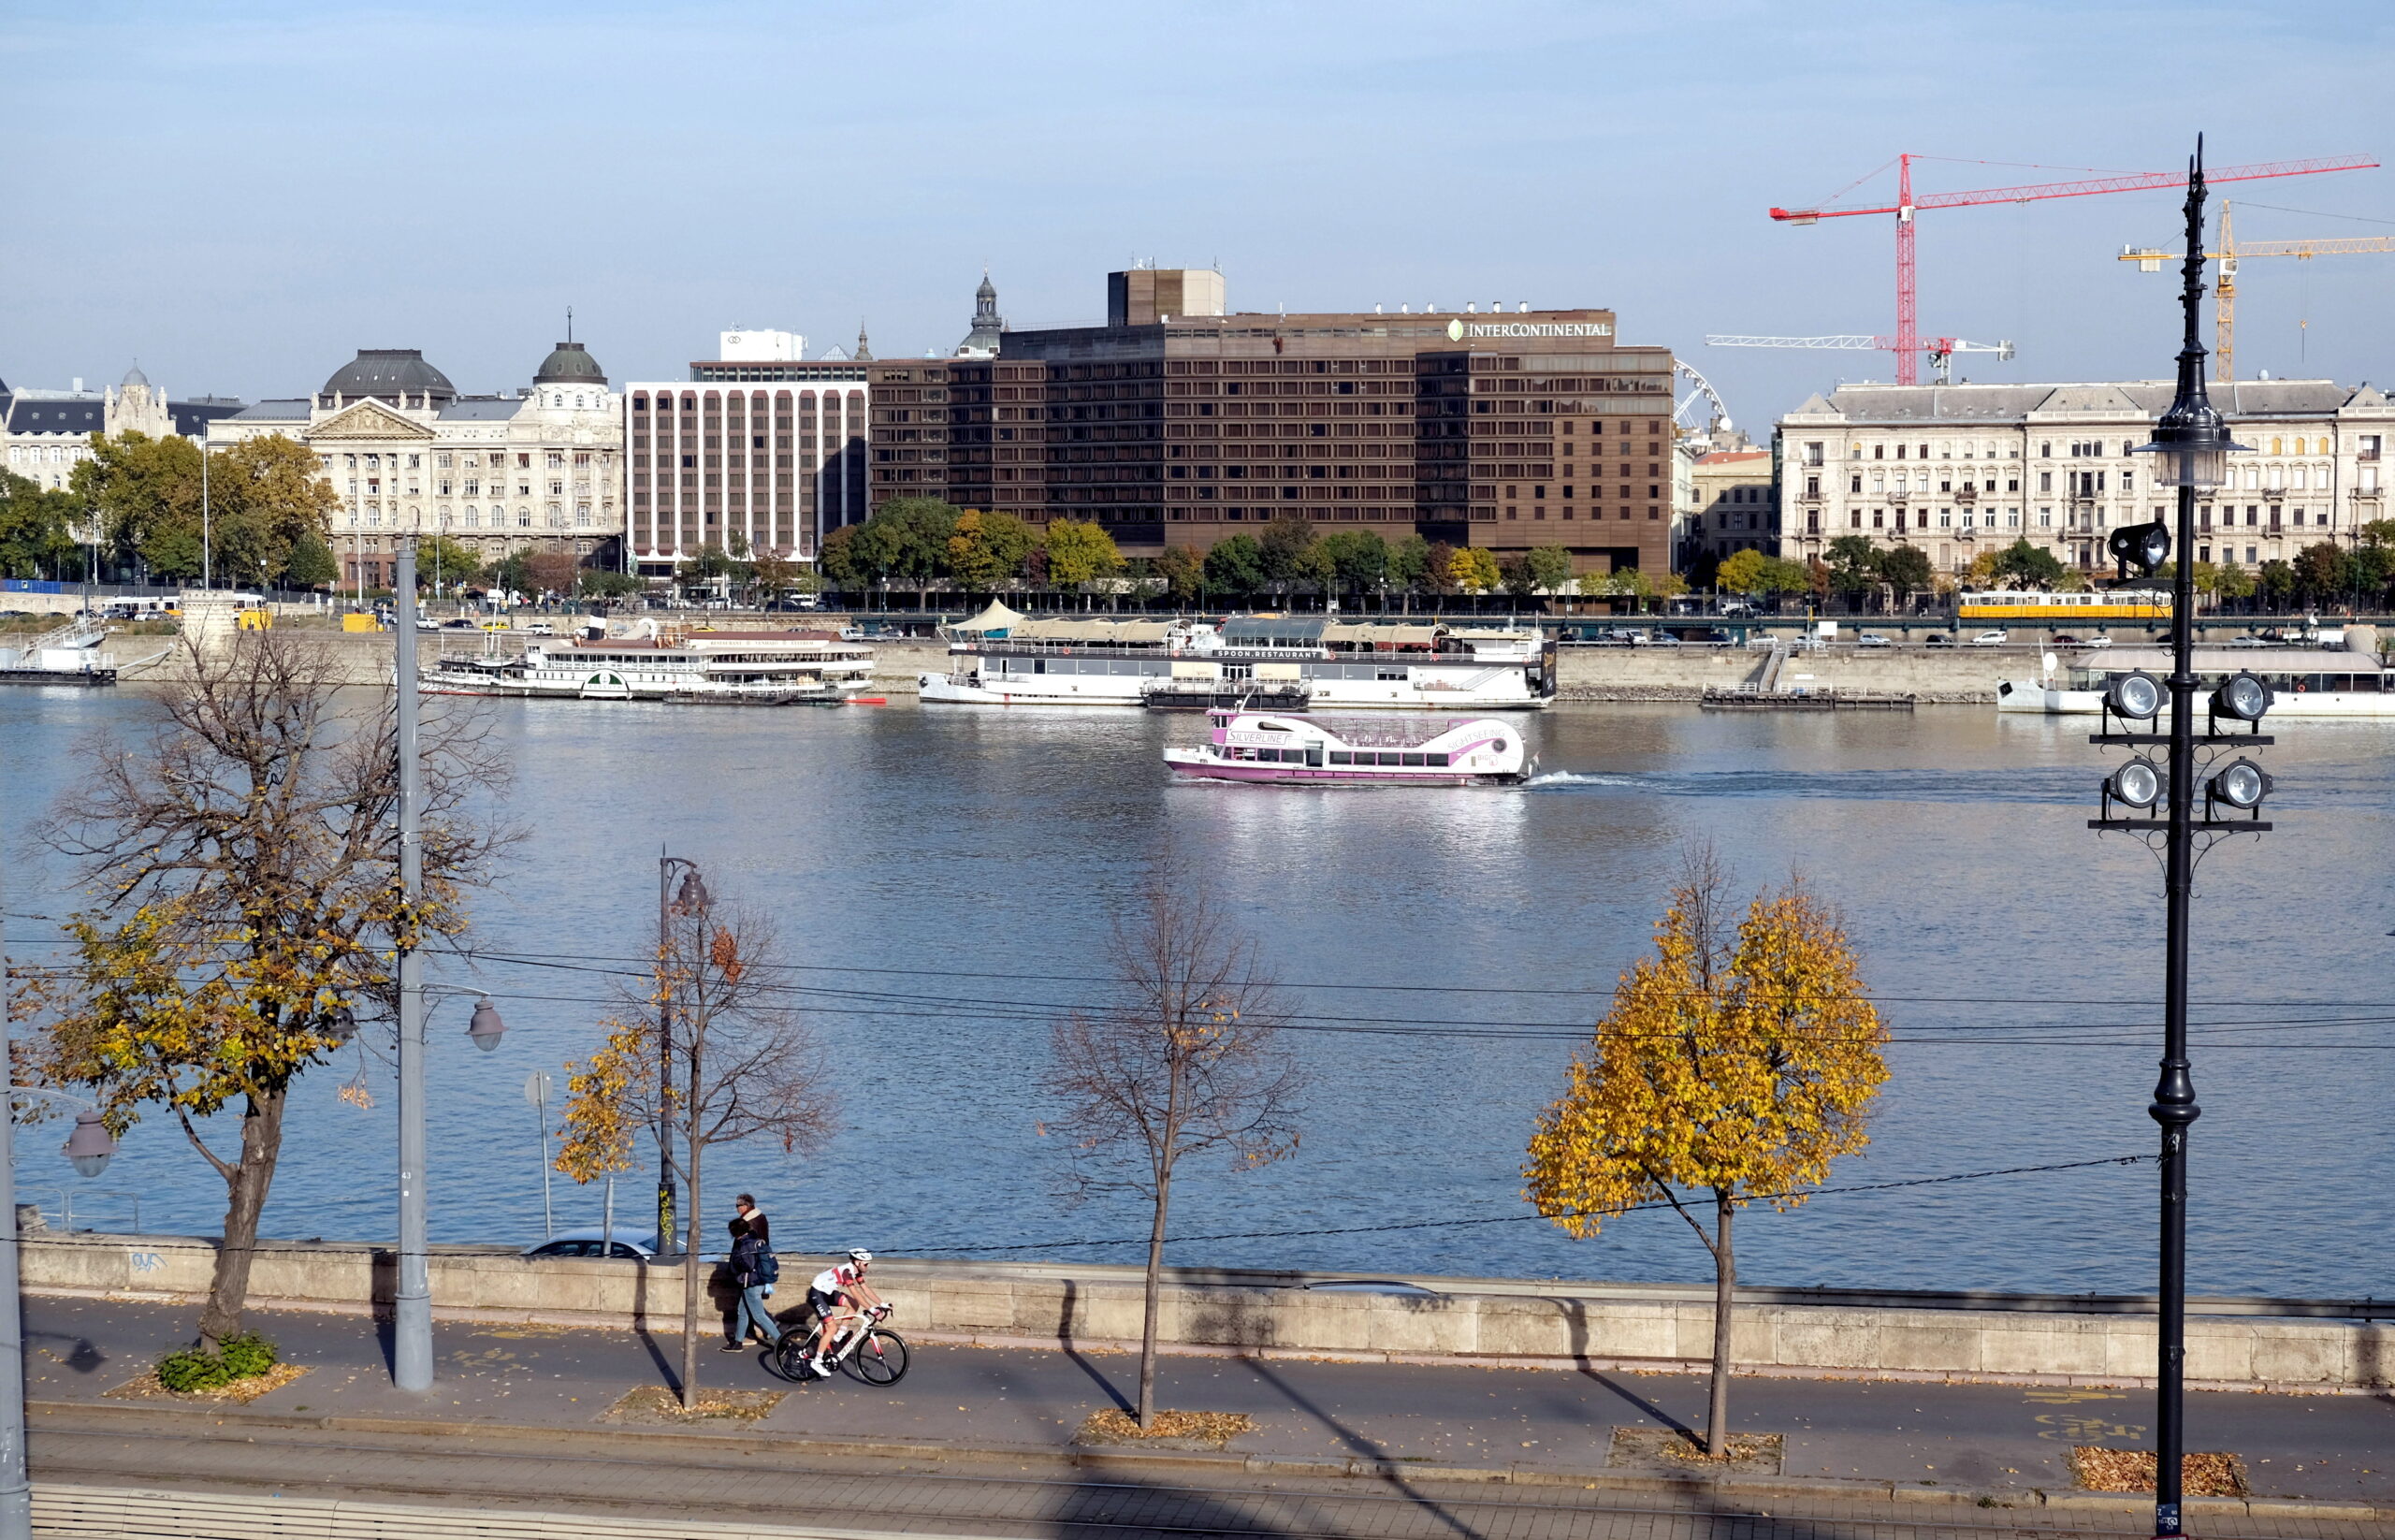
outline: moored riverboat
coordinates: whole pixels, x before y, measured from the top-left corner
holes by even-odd
[[[868,683],[875,661],[872,650],[822,633],[778,632],[693,632],[681,635],[529,642],[520,655],[487,654],[440,658],[421,674],[426,693],[503,697],[768,705],[844,704]]]
[[[1183,778],[1305,786],[1432,786],[1519,784],[1536,770],[1517,726],[1490,717],[1458,720],[1320,718],[1233,708],[1211,711],[1209,741],[1193,748],[1168,748],[1163,756],[1168,767]]]
[[[1237,616],[1217,623],[1182,619],[1026,618],[1009,613],[948,628],[951,660],[948,673],[922,675],[918,690],[924,704],[1117,705],[1168,710],[1213,709],[1262,692],[1273,705],[1293,709],[1540,709],[1552,703],[1556,676],[1556,649],[1534,631],[1425,621],[1352,622],[1319,617]]]
[[[2293,719],[2348,719],[2395,721],[2395,671],[2383,666],[2375,652],[2320,648],[2200,647],[2192,655],[2199,705],[2226,677],[2243,671],[2261,678],[2274,692],[2268,718],[2273,722]],[[2141,670],[2159,679],[2168,678],[2173,664],[2167,649],[2107,648],[2076,658],[2061,670],[2034,678],[2001,681],[1996,689],[1999,712],[2058,715],[2100,715],[2107,685],[2117,676]]]

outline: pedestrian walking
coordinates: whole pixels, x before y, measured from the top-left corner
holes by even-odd
[[[735,1213],[749,1226],[750,1233],[756,1237],[768,1257],[764,1296],[769,1300],[774,1296],[777,1276],[777,1262],[775,1257],[769,1215],[756,1204],[753,1195],[742,1192],[735,1199]]]
[[[733,1286],[738,1291],[739,1300],[722,1352],[743,1351],[746,1338],[754,1333],[769,1347],[777,1345],[781,1334],[766,1305],[764,1291],[769,1283],[768,1272],[776,1270],[772,1256],[743,1218],[733,1218],[728,1227],[733,1243],[728,1264]]]

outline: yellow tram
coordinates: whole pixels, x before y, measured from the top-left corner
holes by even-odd
[[[2017,620],[2063,623],[2165,620],[2172,615],[2172,597],[2167,589],[2121,588],[2078,592],[2052,592],[2029,590],[1964,591],[1958,597],[1958,616],[1965,620]]]

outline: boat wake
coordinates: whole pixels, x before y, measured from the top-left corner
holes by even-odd
[[[1541,789],[1550,787],[1582,785],[1618,786],[1636,786],[1647,784],[1636,777],[1560,771],[1539,773],[1522,783],[1526,789]]]

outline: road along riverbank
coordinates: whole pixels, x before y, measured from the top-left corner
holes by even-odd
[[[1592,1370],[1692,1371],[1708,1362],[1713,1326],[1709,1288],[1175,1269],[1163,1290],[1161,1339],[1175,1353]],[[1735,1357],[1741,1373],[2119,1387],[2150,1385],[2156,1354],[2153,1318],[2124,1300],[2076,1309],[2057,1297],[1816,1294],[1791,1290],[1746,1290],[1736,1315]],[[890,1259],[878,1264],[877,1282],[924,1341],[1114,1351],[1137,1344],[1142,1309],[1138,1268]],[[2395,1384],[2395,1310],[2315,1301],[2241,1301],[2210,1315],[2198,1300],[2188,1326],[2188,1382],[2207,1387],[2370,1393]],[[650,1329],[679,1319],[683,1284],[679,1264],[525,1257],[497,1247],[434,1247],[430,1273],[435,1314],[456,1321]],[[23,1242],[22,1277],[27,1294],[189,1303],[205,1294],[217,1248],[210,1239],[173,1236],[33,1234]],[[251,1295],[258,1308],[372,1313],[388,1304],[393,1254],[367,1243],[263,1242],[254,1260]],[[783,1275],[807,1277],[820,1260],[791,1255]]]

